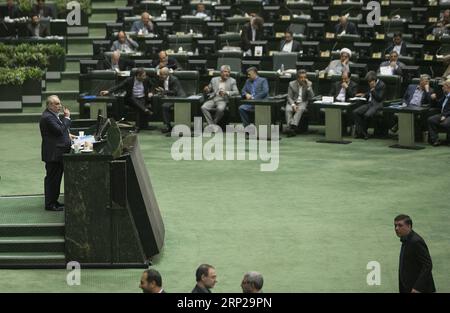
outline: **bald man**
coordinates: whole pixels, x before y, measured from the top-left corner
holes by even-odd
[[[152,17],[147,12],[143,12],[141,16],[141,20],[140,21],[136,21],[133,23],[130,31],[139,34],[147,35],[145,34],[155,33],[155,26],[151,21]]]
[[[52,95],[47,98],[47,105],[46,109],[42,114],[40,121],[40,130],[42,139],[41,152],[42,159],[45,163],[46,175],[44,181],[45,205],[45,210],[52,211],[59,211],[63,210],[63,204],[59,203],[58,200],[60,193],[60,187],[63,174],[63,163],[62,154],[70,152],[71,140],[69,132],[70,122],[70,111],[65,107],[63,112],[64,114],[61,119],[59,115],[62,108],[61,102],[58,96]]]

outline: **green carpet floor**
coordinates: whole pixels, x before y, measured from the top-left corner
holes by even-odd
[[[164,137],[157,131],[140,133],[139,137],[145,161],[148,168],[165,224],[166,232],[165,248],[153,265],[163,276],[164,285],[168,292],[189,292],[194,285],[194,273],[197,266],[203,262],[215,265],[218,273],[218,283],[213,292],[240,292],[240,282],[245,271],[254,270],[262,272],[265,280],[264,292],[396,292],[398,260],[400,243],[393,230],[393,217],[401,212],[412,216],[415,230],[426,239],[434,264],[433,272],[438,292],[450,292],[450,218],[450,195],[447,191],[450,179],[446,171],[450,166],[449,147],[428,148],[420,151],[390,149],[393,140],[356,140],[350,145],[319,144],[315,142],[322,134],[306,135],[282,140],[280,144],[280,165],[276,172],[259,172],[260,161],[176,161],[171,159],[170,148],[174,140]],[[44,166],[40,159],[40,136],[37,124],[0,124],[0,176],[0,195],[27,194],[41,194],[43,189]],[[103,292],[139,292],[138,286],[141,270],[82,270],[81,286],[66,286],[66,270],[0,270],[0,292],[29,291],[70,292],[94,291]],[[366,281],[368,261],[378,261],[381,265],[381,286],[368,286]],[[0,210],[5,209],[0,200]]]

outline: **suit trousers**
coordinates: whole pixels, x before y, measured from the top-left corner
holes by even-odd
[[[222,118],[223,117],[226,106],[226,104],[225,100],[221,97],[214,97],[214,98],[207,101],[202,105],[201,109],[206,120],[209,125],[214,124],[218,124],[219,122]],[[211,112],[215,111],[215,117],[213,118]]]
[[[307,103],[300,103],[296,112],[295,113],[292,107],[293,106],[288,103],[285,108],[285,110],[286,122],[288,126],[292,125],[298,127],[302,115],[306,110]]]
[[[449,134],[450,130],[450,117],[448,117],[443,121],[441,123],[441,114],[437,114],[428,118],[428,120],[429,140],[430,140],[432,144],[438,140],[438,133],[440,129],[445,129]]]
[[[373,117],[378,110],[380,108],[369,103],[370,104],[366,104],[362,105],[354,110],[353,111],[353,119],[354,117],[356,135],[362,135],[367,136],[367,132],[369,119]]]
[[[174,104],[172,103],[163,103],[162,107],[163,113],[163,120],[167,127],[169,128],[171,127],[170,124],[172,119],[173,119],[172,115],[173,117]]]
[[[136,126],[143,128],[147,127],[148,123],[148,117],[145,113],[145,110],[148,109],[145,97],[139,98],[132,96],[129,100],[128,104],[136,110]]]
[[[62,179],[63,173],[63,162],[46,162],[45,165],[46,171],[46,175],[44,181],[45,206],[47,208],[55,206],[59,197],[60,193],[60,187]]]
[[[239,106],[239,113],[244,127],[245,127],[251,124],[252,120],[254,120],[254,112],[255,110],[254,105],[246,104],[244,104]]]

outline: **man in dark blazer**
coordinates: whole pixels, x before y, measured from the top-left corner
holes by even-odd
[[[250,22],[244,25],[241,34],[241,47],[242,51],[252,56],[251,46],[250,42],[253,41],[263,40],[264,33],[263,28],[264,21],[260,16],[256,16],[251,18]]]
[[[299,42],[293,39],[293,33],[289,30],[285,32],[285,39],[281,41],[280,47],[280,51],[283,52],[298,52],[301,50],[301,46]]]
[[[347,102],[349,101],[349,99],[354,97],[357,91],[357,84],[353,81],[351,79],[351,73],[347,71],[344,71],[341,76],[341,80],[336,82],[331,86],[330,95],[334,97],[336,101]]]
[[[28,36],[31,37],[42,37],[42,38],[46,37],[50,35],[47,27],[42,24],[41,24],[39,16],[35,14],[32,15],[31,23],[27,25]]]
[[[166,293],[162,287],[162,280],[161,276],[159,272],[153,269],[148,269],[143,272],[141,278],[139,287],[142,289],[143,293]]]
[[[20,16],[20,12],[17,6],[14,2],[14,0],[7,0],[5,13],[3,17],[3,14],[1,14],[0,18],[10,17],[8,18],[12,19],[17,18]]]
[[[348,34],[358,34],[357,29],[354,23],[348,21],[348,17],[345,15],[340,17],[339,22],[335,27],[335,34],[338,35],[343,34],[341,33]]]
[[[393,50],[392,49],[389,56],[389,60],[385,61],[384,61],[380,64],[380,68],[378,69],[378,73],[382,72],[381,71],[381,67],[389,67],[390,73],[390,75],[396,75],[402,77],[403,73],[403,70],[402,70],[405,66],[405,64],[397,60],[399,55],[398,55],[397,51]]]
[[[108,90],[101,91],[100,95],[104,96],[110,93],[121,90],[126,91],[126,103],[132,107],[137,111],[136,126],[136,132],[138,132],[142,129],[148,129],[148,118],[152,113],[150,110],[150,103],[149,99],[150,95],[150,82],[143,68],[139,68],[133,77],[130,77],[123,81],[119,84],[113,87]]]
[[[46,5],[45,4],[45,0],[37,0],[37,4],[34,5],[32,9],[32,13],[37,15],[41,17],[52,18],[54,18],[55,17],[52,8]]]
[[[42,139],[41,152],[42,159],[45,163],[46,175],[44,180],[45,210],[54,211],[59,211],[63,210],[63,204],[59,203],[58,200],[60,193],[60,187],[63,174],[63,163],[62,154],[70,152],[71,140],[69,132],[70,122],[70,112],[66,107],[64,110],[64,117],[60,119],[59,114],[61,107],[61,102],[57,95],[52,95],[47,98],[47,108],[42,114],[40,121],[40,130]]]
[[[385,54],[390,54],[393,50],[397,52],[398,54],[403,56],[407,56],[406,45],[406,44],[402,39],[402,34],[399,32],[395,33],[394,34],[392,43],[389,44],[385,51]]]
[[[153,60],[152,65],[152,67],[156,68],[157,70],[162,68],[165,67],[169,68],[171,70],[175,70],[179,69],[178,63],[177,63],[176,59],[169,57],[166,51],[164,50],[163,50],[158,53],[158,58],[157,60]]]
[[[441,143],[439,139],[438,134],[439,130],[445,130],[450,133],[450,80],[443,83],[442,89],[445,95],[437,102],[437,106],[440,111],[441,112],[428,118],[429,142],[434,146],[439,146]]]
[[[399,289],[400,293],[431,293],[436,291],[432,274],[432,261],[426,244],[422,237],[412,230],[412,219],[407,215],[402,214],[395,217],[394,224],[396,234],[402,243],[399,261]]]
[[[116,50],[116,51],[112,52],[111,57],[105,56],[104,60],[98,63],[98,69],[101,70],[105,70],[126,71],[131,70],[134,66],[134,62],[131,60],[122,58],[121,55],[120,51]]]
[[[152,94],[156,94],[160,96],[164,96],[185,97],[186,94],[178,78],[172,75],[167,67],[164,67],[159,70],[158,74],[158,78],[154,84],[152,90]],[[162,103],[163,116],[163,120],[166,127],[162,129],[162,133],[167,133],[167,137],[171,135],[172,126],[171,125],[172,115],[174,104],[170,102]]]
[[[359,138],[368,139],[368,135],[367,131],[369,119],[370,119],[375,115],[377,111],[381,109],[385,98],[385,94],[386,86],[382,81],[378,79],[376,73],[372,71],[369,71],[366,77],[369,85],[369,91],[365,94],[358,94],[355,96],[365,96],[367,103],[360,106],[357,109],[353,110],[353,116],[355,124],[355,138]]]
[[[211,289],[215,286],[217,277],[215,268],[211,265],[207,264],[202,264],[197,268],[196,273],[196,284],[192,291],[192,293],[211,293],[210,289]]]

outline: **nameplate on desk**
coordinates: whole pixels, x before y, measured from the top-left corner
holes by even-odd
[[[437,6],[437,0],[429,0],[429,1],[428,5],[431,6]]]
[[[183,36],[186,34],[183,32],[176,32],[175,35],[178,36]]]
[[[431,23],[436,23],[438,20],[438,18],[436,17],[429,17],[428,22]]]
[[[425,56],[424,54],[424,60],[427,61],[432,61],[434,57],[435,56],[431,55],[426,54]]]
[[[434,41],[435,40],[435,36],[431,34],[429,34],[428,36],[427,34],[426,40],[429,41]]]
[[[338,15],[333,15],[335,16],[331,16],[330,19],[332,21],[336,21],[340,18],[339,17]]]
[[[388,21],[389,17],[388,19],[388,16],[381,16],[380,19],[380,21],[386,21],[384,22]]]
[[[326,38],[330,38],[331,39],[335,37],[335,34],[333,33],[327,32],[326,34]]]
[[[319,72],[319,77],[320,79],[324,79],[325,77],[325,73],[326,72],[323,71]]]
[[[380,59],[382,54],[381,52],[377,52],[379,53],[374,53],[372,54],[372,58],[376,59]]]
[[[330,57],[330,51],[321,51],[320,54],[321,57]]]
[[[255,56],[260,57],[263,55],[263,47],[261,46],[255,46],[254,50],[254,54]]]
[[[390,1],[386,0],[382,1],[381,0],[381,5],[384,6],[389,6],[390,5]]]
[[[385,34],[377,34],[376,37],[377,40],[384,40],[385,38]]]
[[[330,96],[323,96],[322,99],[322,103],[325,104],[332,104],[334,101],[334,97]]]
[[[276,32],[275,36],[276,38],[280,38],[284,37],[284,33],[282,32]]]
[[[333,3],[333,5],[337,6],[338,5],[342,5],[342,0],[334,0]]]
[[[214,74],[214,70],[209,70],[208,73],[209,76],[213,76]]]
[[[282,17],[281,15],[281,20],[284,21],[290,21],[291,20],[291,16],[289,15],[283,15]]]

